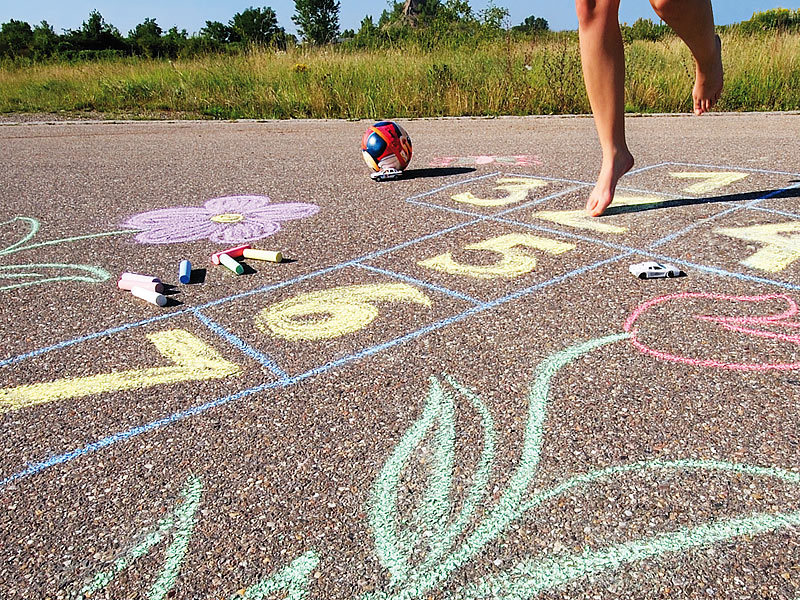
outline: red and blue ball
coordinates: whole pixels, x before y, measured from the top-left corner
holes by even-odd
[[[399,125],[391,121],[380,121],[369,127],[363,135],[361,143],[362,157],[369,168],[376,172],[391,168],[401,171],[405,169],[411,159],[412,153],[412,142],[406,131]]]

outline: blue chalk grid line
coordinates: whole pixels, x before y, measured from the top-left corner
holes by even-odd
[[[189,417],[194,416],[263,391],[291,386],[311,377],[322,374],[333,369],[379,353],[392,347],[420,337],[501,305],[533,293],[539,290],[564,281],[626,257],[630,253],[625,253],[576,269],[565,274],[516,292],[497,300],[472,307],[461,313],[428,325],[404,335],[325,364],[298,375],[247,389],[173,414],[144,425],[113,434],[90,444],[63,454],[53,456],[43,461],[31,464],[19,471],[0,480],[0,491],[9,484],[20,479],[34,475],[50,467],[65,463],[115,444],[175,423]]]
[[[273,359],[252,347],[198,310],[192,311],[198,319],[210,330],[233,346],[260,363],[273,373],[278,376],[281,381],[286,381],[288,376],[277,364]]]
[[[287,280],[172,313],[112,328],[56,344],[2,361],[0,367],[72,345],[185,314],[193,314],[208,328],[247,355],[257,360],[281,379],[247,389],[173,414],[146,424],[113,434],[80,448],[28,465],[21,470],[0,480],[0,490],[15,481],[38,473],[50,467],[65,463],[114,444],[175,423],[187,418],[257,393],[286,387],[343,365],[357,361],[502,305],[633,255],[643,255],[723,276],[800,291],[800,286],[769,279],[731,272],[709,265],[701,265],[655,253],[648,249],[640,249],[595,238],[500,217],[523,209],[545,200],[540,200],[513,207],[491,216],[459,210],[462,215],[473,219],[364,256]],[[377,272],[395,278],[408,279],[419,285],[476,304],[463,312],[428,325],[399,337],[370,347],[294,376],[289,376],[273,359],[251,347],[203,314],[203,310],[223,303],[257,294],[262,294],[346,268],[355,267]],[[602,246],[619,251],[617,255],[579,268],[490,302],[483,302],[444,287],[423,282],[405,275],[362,264],[363,262],[481,222],[497,222],[521,227]],[[708,221],[739,210],[756,209],[759,202],[800,186],[796,184],[745,203],[739,203],[678,232],[674,232],[650,244],[649,248],[654,248],[697,227]],[[453,212],[450,208],[411,199],[424,196],[420,195],[406,200],[415,204],[439,210]],[[444,186],[425,195],[430,195],[451,187],[498,175],[492,174]],[[551,195],[555,197],[573,192],[577,187]]]
[[[662,165],[671,166],[681,166],[727,170],[746,171],[767,174],[783,175],[800,177],[800,173],[775,170],[771,170],[743,167],[736,167],[720,165],[714,165],[698,163],[678,162],[666,162]]]
[[[481,306],[486,304],[482,301],[462,293],[412,277],[399,273],[360,263],[355,266],[365,270],[383,275],[393,279],[398,279],[407,283],[441,293],[467,302],[474,305]]]

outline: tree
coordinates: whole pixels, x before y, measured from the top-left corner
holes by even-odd
[[[250,43],[267,44],[284,36],[284,30],[278,26],[277,15],[271,7],[259,8],[251,7],[237,14],[229,22],[230,40]]]
[[[162,49],[162,29],[153,18],[146,18],[143,23],[138,24],[135,29],[129,32],[128,38],[136,51],[149,57],[153,57],[161,55]]]
[[[181,50],[188,46],[188,34],[186,29],[179,30],[174,25],[167,33],[162,36],[161,41],[161,48],[164,55],[171,57],[177,57]]]
[[[127,50],[127,45],[116,27],[106,23],[99,11],[93,10],[90,14],[88,20],[84,22],[79,30],[68,30],[64,37],[70,47],[75,50],[89,50],[93,51],[108,50]]]
[[[34,39],[32,29],[28,23],[11,19],[8,23],[3,23],[0,29],[0,55],[14,57],[27,56],[31,51]]]
[[[402,4],[398,2],[394,5],[392,13],[393,20],[400,19],[413,27],[422,24],[428,23],[441,14],[443,7],[441,0],[406,0]]]
[[[50,56],[56,53],[59,41],[59,36],[55,33],[53,28],[47,21],[43,20],[40,24],[34,27],[33,32],[33,48],[35,56],[39,58]]]
[[[340,2],[336,0],[295,0],[295,14],[291,19],[298,27],[299,33],[305,40],[314,44],[326,44],[335,40],[339,32],[339,18]]]
[[[231,29],[226,25],[217,21],[206,21],[206,26],[200,30],[200,36],[220,44],[224,44],[229,42],[231,37]]]
[[[494,3],[490,1],[487,8],[480,12],[480,17],[485,27],[495,31],[503,29],[506,22],[510,15],[508,9],[494,5]]]
[[[523,33],[537,33],[549,31],[549,23],[543,18],[538,18],[533,15],[531,15],[524,20],[522,24],[513,27],[512,31]]]

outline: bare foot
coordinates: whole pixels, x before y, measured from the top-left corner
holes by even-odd
[[[694,108],[694,113],[699,116],[708,111],[713,107],[720,98],[723,86],[723,67],[721,57],[721,41],[719,37],[715,35],[716,51],[709,61],[703,64],[696,62],[696,82],[693,90]]]
[[[616,155],[611,163],[604,162],[597,183],[586,204],[586,211],[592,216],[596,217],[602,215],[603,213],[613,200],[617,183],[619,179],[633,167],[634,159],[627,149]]]

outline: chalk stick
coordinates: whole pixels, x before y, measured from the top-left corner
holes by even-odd
[[[244,250],[250,248],[250,244],[246,244],[241,246],[235,247],[220,251],[211,255],[211,262],[214,264],[220,264],[220,257],[222,254],[226,254],[231,257],[237,257],[241,256]]]
[[[125,272],[121,274],[120,279],[142,282],[158,282],[162,281],[159,278],[146,275],[144,275],[133,273]]]
[[[218,255],[219,263],[230,269],[238,275],[241,275],[244,271],[243,266],[237,261],[233,258],[227,254],[222,254]]]
[[[190,261],[186,260],[182,260],[179,266],[179,279],[180,283],[184,284],[188,284],[191,279],[191,265]]]
[[[118,281],[118,289],[127,290],[131,290],[136,287],[160,293],[164,291],[164,285],[160,282],[140,282],[122,279]]]
[[[133,287],[130,292],[135,296],[153,304],[163,307],[167,302],[167,298],[163,295],[151,290],[139,287]]]
[[[271,251],[252,249],[245,249],[242,254],[243,258],[275,262],[278,263],[282,261],[282,253],[279,251]]]

